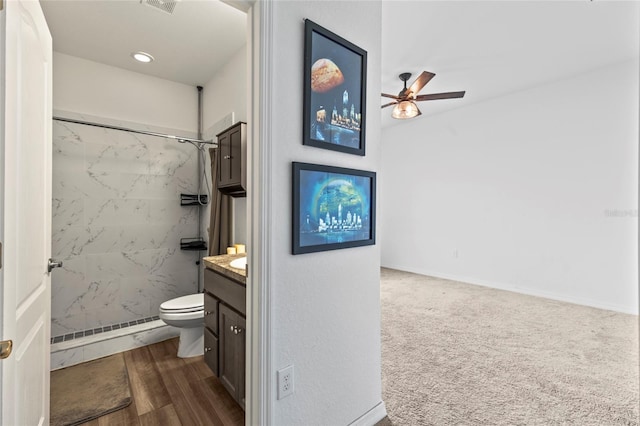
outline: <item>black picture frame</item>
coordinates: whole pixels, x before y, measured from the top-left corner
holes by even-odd
[[[366,171],[308,163],[292,162],[293,177],[292,234],[292,251],[293,255],[323,251],[371,245],[375,245],[376,213],[376,172]]]
[[[365,150],[367,52],[359,47],[308,19],[305,19],[304,87],[303,124],[303,144],[316,147],[364,156]]]

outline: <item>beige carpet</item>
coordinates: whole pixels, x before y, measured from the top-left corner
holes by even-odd
[[[381,284],[382,326],[383,396],[391,425],[575,425],[586,426],[639,425],[639,377],[638,316],[624,314],[387,269],[383,269]]]
[[[50,424],[54,426],[71,425],[76,425],[93,419],[128,406],[131,402],[131,394],[129,386],[127,371],[122,353],[114,355],[51,372],[51,397]]]

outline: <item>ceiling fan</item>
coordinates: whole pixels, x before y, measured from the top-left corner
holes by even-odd
[[[423,71],[408,89],[407,86],[407,80],[411,77],[412,73],[403,73],[398,76],[404,83],[404,88],[400,91],[398,95],[393,95],[384,93],[380,94],[384,97],[395,99],[393,101],[381,106],[383,108],[393,105],[395,106],[392,112],[392,117],[398,119],[406,119],[415,117],[422,114],[414,102],[421,101],[457,98],[463,98],[465,91],[439,93],[434,94],[418,95],[418,93],[435,75],[434,73]]]

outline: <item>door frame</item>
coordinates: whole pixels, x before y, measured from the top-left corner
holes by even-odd
[[[248,21],[248,81],[249,85],[248,114],[250,141],[248,145],[248,177],[247,224],[249,244],[252,253],[249,257],[247,283],[247,352],[246,383],[248,388],[245,423],[250,425],[271,424],[273,409],[273,396],[271,332],[270,248],[271,244],[269,221],[272,216],[271,199],[271,125],[273,98],[271,92],[272,84],[273,18],[273,0],[222,0],[246,12]],[[0,173],[0,195],[4,194],[4,179]],[[3,120],[4,106],[0,104],[0,120]],[[0,80],[4,80],[4,72],[0,70]],[[0,0],[0,11],[4,9],[3,0]],[[0,273],[0,287],[4,284]],[[0,228],[0,239],[4,232]],[[0,152],[0,162],[4,155]],[[3,321],[0,315],[0,328]],[[0,91],[5,89],[0,84]],[[2,408],[0,399],[0,413]],[[0,368],[0,381],[2,372]]]
[[[255,1],[248,13],[249,91],[249,132],[251,141],[248,145],[247,179],[248,187],[247,217],[248,233],[250,248],[247,303],[247,395],[245,424],[250,425],[267,425],[272,424],[275,382],[272,373],[273,349],[271,343],[272,332],[271,315],[271,267],[272,239],[270,233],[270,225],[272,214],[272,196],[271,173],[272,161],[271,138],[273,102],[272,89],[273,17],[273,0],[268,0]]]
[[[5,240],[4,235],[4,201],[5,191],[4,168],[0,168],[0,243],[4,244]],[[5,79],[4,62],[0,66],[0,129],[5,129],[5,108],[4,104],[5,96],[5,87],[4,83]],[[6,28],[6,15],[4,12],[4,0],[0,0],[0,32]],[[4,135],[0,135],[0,165],[4,165],[4,150],[5,146]],[[0,306],[3,306],[4,272],[0,270]],[[0,43],[0,58],[6,58],[5,53],[5,42]],[[2,392],[0,388],[0,413],[3,413],[3,401]],[[0,333],[4,328],[3,316],[0,312]],[[2,269],[4,261],[4,254],[0,252],[0,269]],[[0,364],[0,384],[3,383],[3,368]],[[2,334],[0,338],[5,338]]]
[[[246,394],[245,425],[268,425],[272,423],[274,386],[275,381],[271,374],[273,355],[271,340],[272,333],[271,314],[271,239],[269,223],[272,217],[272,205],[271,170],[272,160],[271,145],[272,113],[274,105],[272,93],[273,81],[273,0],[221,0],[247,13],[247,68],[248,106],[247,181],[247,233],[248,242],[246,332],[246,376],[245,380]]]

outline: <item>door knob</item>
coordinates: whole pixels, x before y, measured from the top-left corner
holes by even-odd
[[[3,341],[0,341],[0,359],[4,359],[9,357],[11,355],[12,351],[12,347],[13,343],[12,340],[7,340]]]
[[[50,258],[48,262],[48,270],[49,274],[54,268],[62,267],[63,266],[63,262],[61,261],[55,261],[54,259]]]

